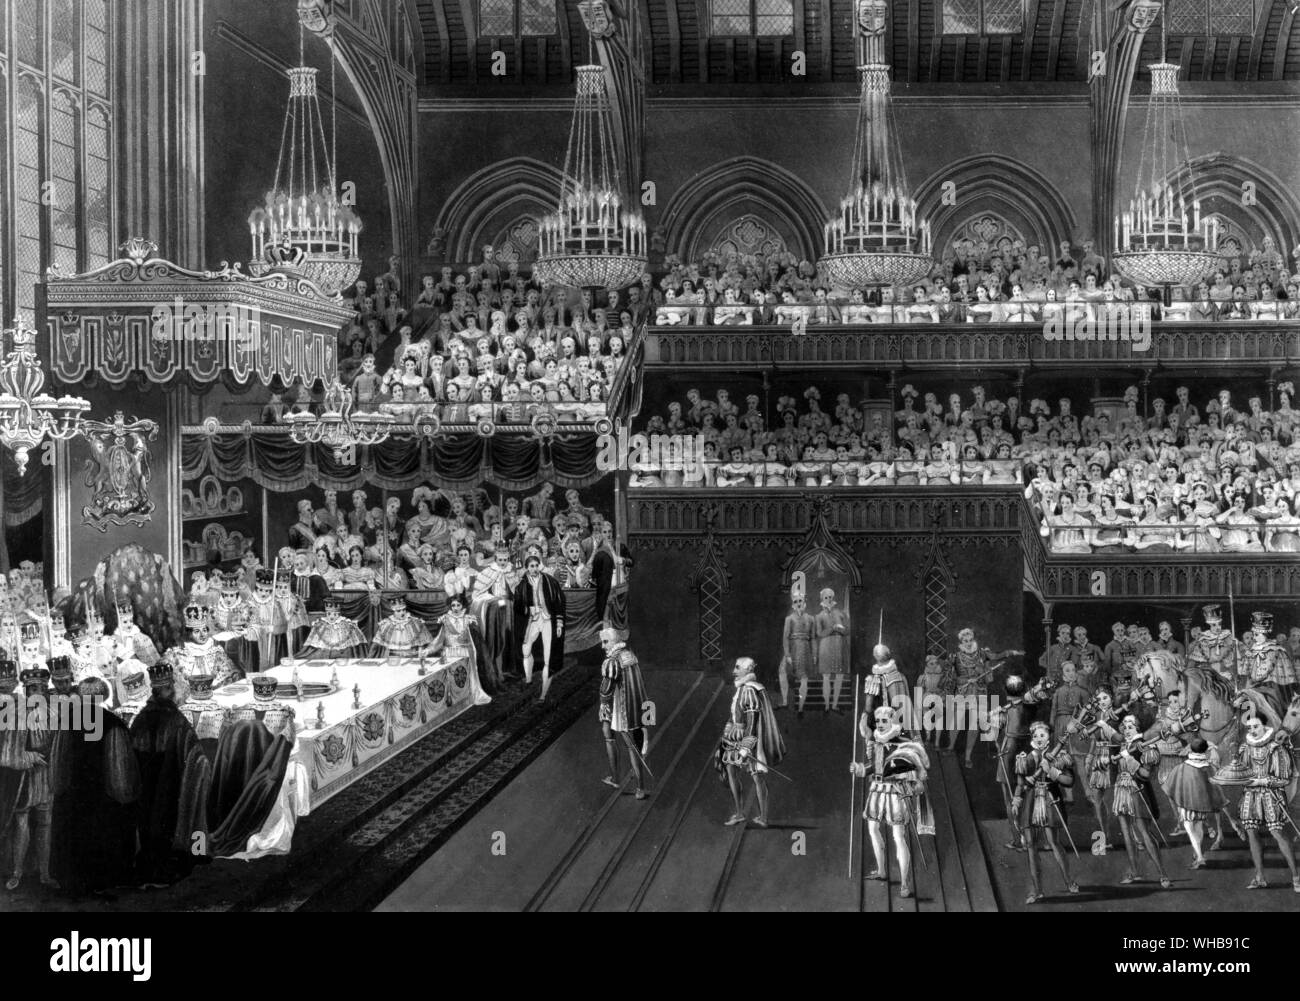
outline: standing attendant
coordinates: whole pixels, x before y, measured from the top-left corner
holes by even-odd
[[[649,736],[643,720],[647,699],[639,663],[635,655],[627,646],[620,631],[608,626],[600,631],[601,643],[606,655],[601,668],[600,705],[598,715],[601,725],[609,770],[602,782],[616,788],[620,788],[616,733],[627,746],[630,766],[635,779],[635,798],[642,801],[648,795],[645,789],[644,758],[649,748]]]
[[[848,650],[850,623],[848,613],[836,607],[834,589],[824,588],[820,593],[821,609],[815,618],[815,633],[818,644],[815,670],[821,675],[824,713],[828,715],[832,708],[837,708],[844,677],[848,670],[849,658]]]
[[[728,720],[716,752],[715,761],[721,776],[727,781],[733,798],[733,813],[725,823],[729,826],[745,823],[747,819],[742,796],[742,774],[750,775],[758,802],[758,813],[753,822],[760,827],[767,827],[769,799],[765,776],[769,768],[779,764],[785,755],[785,744],[778,727],[768,694],[756,677],[756,663],[751,657],[739,657],[733,671],[735,687]]]
[[[525,561],[525,574],[515,592],[514,601],[517,635],[519,631],[518,621],[523,621],[522,661],[526,685],[532,683],[535,647],[540,643],[542,650],[542,686],[538,702],[545,702],[549,691],[552,671],[562,666],[565,601],[562,590],[556,578],[542,570],[540,556],[530,552]]]

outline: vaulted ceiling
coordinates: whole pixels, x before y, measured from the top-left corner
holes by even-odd
[[[797,50],[807,54],[807,82],[854,82],[855,44],[852,28],[853,0],[794,0],[794,32],[788,37],[710,38],[707,31],[709,0],[636,0],[650,85],[717,85],[791,83],[791,55]],[[1087,80],[1092,4],[1108,0],[1028,0],[1023,34],[996,36],[941,35],[938,0],[890,0],[890,48],[895,80],[931,84],[1082,82]],[[543,37],[479,38],[477,32],[479,0],[415,0],[424,38],[424,93],[437,94],[442,87],[472,84],[482,96],[503,85],[570,84],[574,65],[587,60],[587,35],[574,0],[554,0],[561,7],[557,34]],[[1195,81],[1252,82],[1300,79],[1300,32],[1294,0],[1255,0],[1256,26],[1254,36],[1169,36],[1168,58],[1182,67],[1182,79]],[[1160,33],[1149,32],[1141,64],[1159,59]],[[493,52],[506,53],[506,75],[492,75]]]

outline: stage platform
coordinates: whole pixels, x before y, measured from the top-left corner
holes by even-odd
[[[863,822],[849,813],[851,709],[841,715],[810,711],[799,721],[791,710],[778,712],[789,754],[779,767],[789,780],[771,776],[770,827],[725,827],[732,799],[714,769],[713,754],[730,705],[730,682],[694,672],[646,672],[647,693],[657,704],[661,725],[654,730],[648,761],[658,779],[649,800],[636,801],[629,782],[617,792],[600,783],[606,769],[603,745],[594,712],[582,718],[386,898],[377,910],[814,911],[989,911],[997,905],[958,767],[949,755],[938,759],[931,783],[938,836],[923,838],[929,869],[916,862],[917,896],[900,899],[896,865],[887,884],[863,879]],[[849,873],[851,827],[854,861]]]

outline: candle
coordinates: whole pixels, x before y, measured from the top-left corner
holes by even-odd
[[[1199,231],[1201,229],[1200,200],[1193,200],[1193,225],[1195,229]]]

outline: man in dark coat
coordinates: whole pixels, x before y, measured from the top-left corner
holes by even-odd
[[[62,728],[55,736],[50,762],[51,782],[55,798],[53,811],[54,867],[62,887],[75,895],[103,892],[130,881],[136,846],[136,804],[140,795],[140,775],[128,728],[119,716],[104,707],[110,692],[107,682],[92,676],[82,681],[72,697],[81,699],[82,729]],[[100,725],[91,731],[83,723],[97,720]]]
[[[555,577],[541,570],[541,558],[536,551],[530,551],[525,560],[525,573],[514,593],[514,608],[516,624],[515,635],[523,637],[522,649],[525,684],[531,684],[536,647],[541,646],[543,664],[541,693],[538,701],[545,701],[550,687],[552,670],[558,670],[563,664],[563,642],[565,603],[563,591]]]
[[[152,695],[131,724],[130,735],[140,772],[138,879],[143,886],[166,886],[190,873],[197,859],[207,854],[206,805],[212,770],[191,723],[175,704],[173,665],[163,661],[149,668]]]

